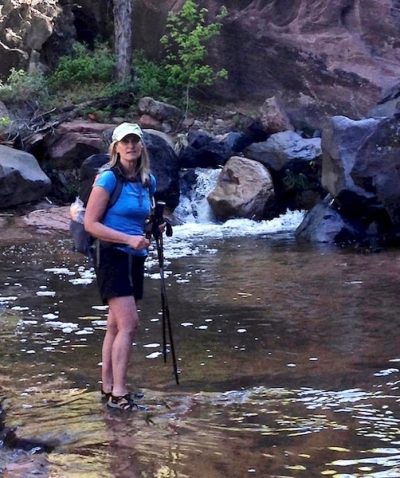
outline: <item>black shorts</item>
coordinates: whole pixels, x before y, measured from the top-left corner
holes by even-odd
[[[115,297],[131,296],[133,295],[136,301],[141,300],[143,296],[144,264],[146,257],[142,256],[135,256],[124,252],[113,247],[104,247],[100,246],[99,257],[94,259],[98,287],[103,304],[107,304],[109,299]]]

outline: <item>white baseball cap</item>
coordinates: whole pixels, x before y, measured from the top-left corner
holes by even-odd
[[[130,123],[124,122],[115,128],[112,135],[112,140],[115,141],[120,141],[125,137],[132,134],[138,136],[141,140],[143,137],[143,132],[139,125],[134,123]]]

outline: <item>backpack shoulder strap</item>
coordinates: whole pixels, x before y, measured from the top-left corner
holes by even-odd
[[[123,185],[123,181],[120,174],[113,168],[110,168],[110,171],[112,171],[116,179],[116,184],[114,189],[111,195],[110,196],[107,208],[111,208],[117,201],[121,193]]]

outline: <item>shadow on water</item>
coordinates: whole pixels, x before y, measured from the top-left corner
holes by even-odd
[[[0,448],[0,469],[6,477],[186,477],[312,477],[317,476],[352,477],[400,477],[399,333],[398,290],[400,264],[397,250],[368,256],[341,250],[300,246],[286,236],[258,236],[254,237],[207,239],[194,246],[196,254],[168,260],[167,288],[180,371],[180,387],[175,386],[171,362],[163,363],[161,349],[160,290],[155,257],[148,261],[145,299],[142,305],[140,328],[129,373],[131,385],[144,390],[143,408],[128,415],[110,411],[101,403],[98,382],[101,345],[107,312],[100,303],[89,264],[69,252],[69,241],[1,248],[0,280],[0,394],[4,399],[4,427],[26,442],[39,445],[25,450],[15,442]]]

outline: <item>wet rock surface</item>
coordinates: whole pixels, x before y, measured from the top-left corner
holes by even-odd
[[[60,206],[50,207],[43,207],[43,204],[38,204],[36,208],[29,212],[10,212],[0,213],[0,226],[1,230],[0,241],[0,246],[3,245],[18,243],[29,241],[45,241],[51,238],[59,237],[63,238],[68,237],[69,232],[69,206],[59,207]]]

